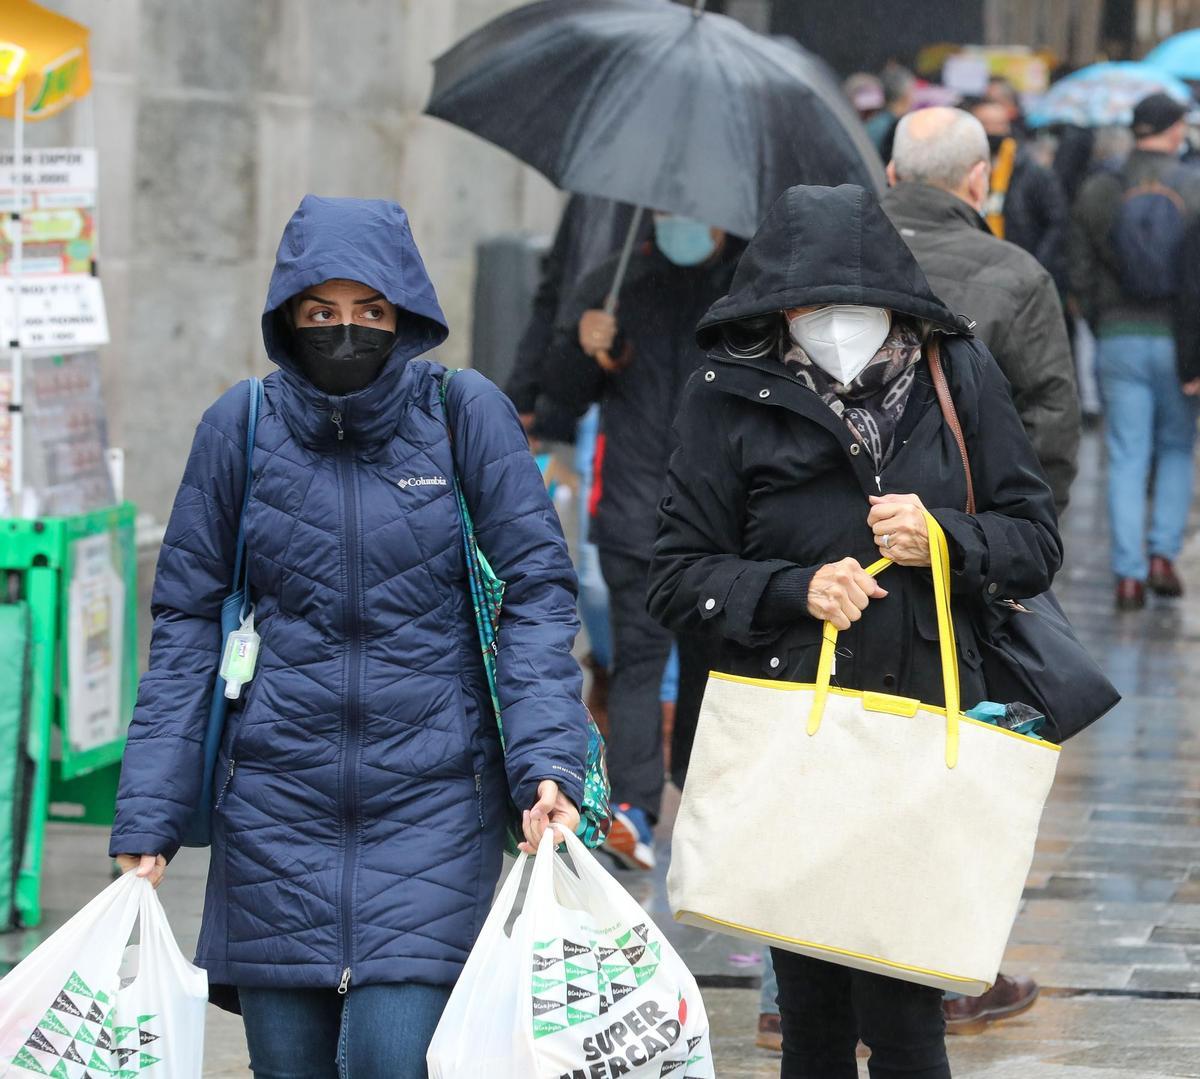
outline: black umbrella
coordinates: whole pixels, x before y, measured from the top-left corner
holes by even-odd
[[[880,191],[884,180],[878,157],[858,118],[824,63],[806,51],[756,33],[732,19],[665,0],[542,0],[503,15],[461,41],[435,62],[435,84],[426,111],[483,137],[530,164],[563,189],[689,216],[743,237],[750,237],[777,197],[792,185],[855,183]]]

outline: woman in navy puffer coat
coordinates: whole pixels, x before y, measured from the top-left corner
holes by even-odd
[[[450,381],[445,415],[440,398],[442,366],[416,358],[446,339],[446,324],[401,207],[391,202],[307,197],[284,231],[262,321],[266,349],[280,369],[266,379],[246,517],[251,596],[262,641],[257,673],[230,714],[218,764],[211,862],[197,962],[209,972],[214,999],[243,1012],[255,1076],[424,1076],[424,1054],[441,1009],[483,922],[500,870],[508,797],[527,810],[526,836],[534,843],[551,819],[575,827],[588,741],[578,666],[570,653],[576,631],[575,580],[560,527],[514,410],[492,383],[468,371]],[[189,809],[200,798],[201,740],[220,649],[219,607],[230,587],[243,485],[248,392],[245,382],[220,398],[202,418],[169,524],[156,576],[152,654],[129,733],[110,852],[156,881],[177,847]],[[470,601],[453,482],[456,470],[474,518],[479,544],[506,588],[497,673],[508,752],[501,754]]]

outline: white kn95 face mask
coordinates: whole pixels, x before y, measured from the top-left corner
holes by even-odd
[[[808,313],[790,317],[789,324],[792,340],[803,349],[811,361],[844,386],[852,382],[872,360],[886,339],[890,329],[891,317],[888,309],[855,305],[829,305]]]

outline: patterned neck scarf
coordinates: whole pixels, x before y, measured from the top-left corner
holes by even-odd
[[[843,385],[811,361],[802,348],[794,343],[782,360],[790,372],[815,393],[845,422],[856,439],[866,448],[878,470],[891,460],[894,450],[894,435],[915,380],[918,361],[922,355],[922,342],[919,328],[913,320],[893,314],[891,328],[886,339],[866,368],[847,385]]]

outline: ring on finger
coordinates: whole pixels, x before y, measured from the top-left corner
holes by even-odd
[[[892,534],[886,533],[881,537],[882,541],[882,545],[884,549],[890,549],[892,542]]]

